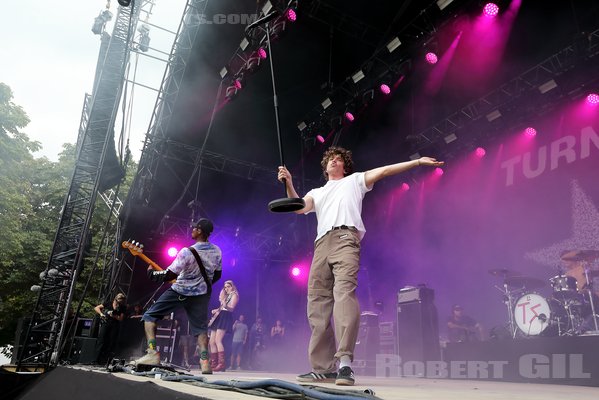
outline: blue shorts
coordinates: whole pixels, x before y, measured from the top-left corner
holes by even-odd
[[[236,357],[237,355],[241,355],[243,352],[244,343],[242,342],[232,342],[232,346],[231,355],[232,357]]]
[[[194,336],[207,332],[208,308],[210,296],[207,294],[196,296],[187,296],[181,295],[169,288],[158,299],[144,314],[142,318],[142,321],[155,322],[179,308],[183,307],[185,309],[190,325],[191,334]]]

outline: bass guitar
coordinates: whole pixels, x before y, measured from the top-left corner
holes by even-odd
[[[155,270],[160,271],[165,270],[143,253],[143,246],[139,242],[127,241],[122,241],[122,247],[128,249],[133,256],[141,258],[145,262],[151,266]],[[172,283],[176,281],[174,280],[169,282]]]

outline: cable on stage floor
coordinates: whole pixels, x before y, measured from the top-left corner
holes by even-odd
[[[310,385],[310,387],[276,379],[269,379],[257,381],[240,381],[232,380],[228,381],[220,380],[206,382],[205,378],[185,375],[169,375],[161,377],[164,380],[182,382],[205,388],[233,391],[267,398],[286,399],[293,400],[297,399],[308,400],[382,400],[376,396],[370,388],[365,391],[336,389]]]

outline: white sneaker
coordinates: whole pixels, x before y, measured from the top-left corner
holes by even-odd
[[[147,354],[139,358],[131,363],[134,365],[144,364],[147,365],[160,365],[160,353],[153,349],[148,349],[146,350]]]

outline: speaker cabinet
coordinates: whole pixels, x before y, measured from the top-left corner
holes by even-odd
[[[91,364],[95,362],[97,357],[96,344],[97,338],[81,337],[75,337],[73,343],[71,354],[71,362],[74,364]]]
[[[379,352],[380,343],[379,322],[379,315],[373,312],[365,311],[361,315],[358,337],[354,351],[354,362],[351,364],[358,374],[363,375],[375,375],[376,369],[376,356]]]
[[[409,361],[418,361],[423,362],[441,359],[439,340],[438,317],[437,311],[433,302],[432,289],[425,289],[426,296],[417,296],[409,301],[404,303],[398,302],[397,314],[398,354],[400,356],[402,364]],[[397,297],[400,301],[402,297]]]

